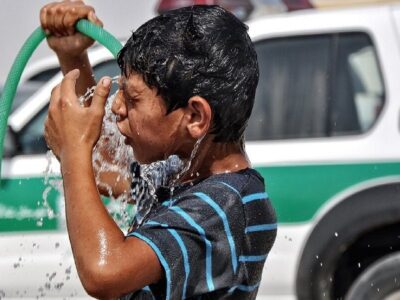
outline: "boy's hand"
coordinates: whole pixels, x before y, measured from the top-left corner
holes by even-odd
[[[85,51],[88,48],[92,45],[94,41],[88,37],[81,34],[75,30],[75,25],[78,20],[83,19],[87,19],[93,23],[103,27],[103,23],[97,18],[93,7],[86,5],[81,1],[62,1],[64,2],[51,3],[43,7],[40,12],[40,19],[41,25],[45,32],[50,35],[47,39],[50,48],[54,50],[59,57],[65,57],[72,58],[81,56]]]
[[[75,85],[79,75],[79,70],[75,69],[67,74],[59,85],[54,88],[51,95],[48,117],[45,123],[45,135],[46,141],[49,147],[57,157],[62,161],[65,156],[71,154],[78,157],[81,155],[91,155],[92,150],[99,137],[101,132],[102,122],[105,111],[104,107],[110,90],[111,83],[111,79],[107,77],[102,78],[97,85],[90,106],[86,107],[82,107],[79,103],[75,90]]]

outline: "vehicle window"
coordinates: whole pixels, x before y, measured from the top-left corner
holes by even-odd
[[[269,39],[255,43],[260,69],[260,78],[253,113],[246,131],[246,140],[265,140],[322,137],[358,134],[365,132],[374,124],[382,107],[384,98],[384,89],[374,48],[368,35],[364,33],[340,33],[332,34]]]
[[[23,129],[19,132],[18,137],[19,154],[44,154],[48,150],[46,142],[44,138],[44,122],[47,116],[48,107],[47,106],[39,112]]]
[[[28,78],[28,81],[35,82],[42,82],[44,83],[48,81],[49,80],[60,71],[60,69],[59,67],[55,67],[53,68],[47,69],[32,76]]]

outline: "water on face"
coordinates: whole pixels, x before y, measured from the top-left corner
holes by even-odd
[[[103,119],[103,123],[101,135],[93,150],[93,166],[96,176],[96,183],[104,190],[108,191],[108,197],[111,201],[105,201],[108,211],[120,228],[127,229],[132,220],[135,209],[137,211],[136,220],[139,226],[154,206],[157,201],[156,191],[158,187],[163,186],[169,187],[171,199],[172,198],[175,187],[191,168],[191,163],[196,155],[202,139],[201,137],[196,143],[189,159],[184,161],[174,155],[169,157],[165,160],[156,162],[149,164],[140,166],[140,177],[135,179],[140,183],[129,193],[123,194],[118,197],[114,197],[112,190],[112,186],[100,180],[102,174],[106,172],[111,172],[117,174],[116,179],[118,181],[132,180],[132,176],[130,168],[131,164],[135,161],[132,147],[125,144],[125,138],[119,131],[117,125],[117,116],[112,113],[111,107],[117,92],[108,98],[105,107],[105,115]],[[48,204],[47,198],[50,191],[54,188],[63,196],[62,179],[54,179],[56,171],[51,162],[54,161],[54,156],[50,150],[47,154],[48,162],[45,175],[45,184],[48,186],[44,189],[42,202],[38,203],[47,210],[49,218],[58,217]],[[79,98],[79,103],[83,106],[93,96],[95,87],[91,87],[85,94]],[[134,208],[127,202],[132,199],[136,201],[136,207]],[[111,79],[113,83],[118,83],[119,75]],[[42,226],[43,218],[37,221],[37,226]]]

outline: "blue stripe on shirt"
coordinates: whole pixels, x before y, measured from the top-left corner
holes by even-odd
[[[168,200],[164,200],[161,205],[167,207],[171,206],[174,200],[175,199],[170,199]]]
[[[214,286],[212,276],[212,263],[211,265],[212,259],[212,247],[211,243],[207,238],[204,229],[195,222],[190,215],[185,212],[184,210],[177,206],[171,206],[169,209],[173,210],[186,220],[191,226],[195,228],[202,237],[204,240],[206,247],[206,278],[207,284],[209,291],[213,291],[215,289]]]
[[[182,295],[182,299],[186,299],[186,295],[187,283],[190,271],[190,267],[189,263],[188,252],[186,247],[182,239],[176,230],[172,229],[167,229],[175,239],[177,242],[179,246],[182,253],[182,255],[184,259],[185,279],[183,287]],[[158,226],[166,228],[170,227],[166,224],[162,224],[151,220],[146,222],[143,226],[149,226],[147,225],[154,226]]]
[[[214,209],[222,220],[224,228],[229,244],[231,255],[231,260],[234,273],[236,273],[237,267],[237,257],[236,252],[235,245],[226,215],[222,208],[212,199],[207,195],[203,193],[197,192],[198,193],[194,193],[194,194],[207,203]]]
[[[239,259],[240,262],[258,262],[266,260],[268,254],[264,255],[260,255],[248,256],[240,256]]]
[[[245,292],[251,292],[255,290],[259,287],[259,283],[258,283],[254,285],[241,285],[237,286],[237,290],[238,289]]]
[[[240,198],[242,197],[238,190],[230,185],[224,182],[220,181],[218,182],[226,186],[235,192]]]
[[[273,230],[277,229],[277,223],[273,223],[271,224],[262,224],[250,226],[246,227],[245,232],[246,233],[256,232],[265,231]]]
[[[257,200],[261,200],[268,199],[268,194],[264,192],[262,193],[256,193],[248,195],[242,198],[243,205],[253,201]]]
[[[168,264],[157,245],[151,241],[151,240],[144,236],[136,232],[132,232],[127,235],[128,236],[134,236],[142,240],[148,244],[153,250],[156,254],[160,261],[165,271],[167,284],[166,285],[166,300],[170,300],[171,284],[171,272]]]
[[[251,292],[257,289],[258,288],[260,283],[258,283],[254,285],[240,285],[234,286],[227,292],[229,293],[233,293],[236,289],[240,290],[244,292]]]
[[[145,286],[142,290],[151,294],[152,298],[152,300],[155,300],[154,296],[149,286]]]
[[[188,252],[186,247],[183,241],[179,235],[176,230],[170,229],[167,230],[173,235],[174,239],[175,238],[179,245],[184,259],[185,279],[183,287],[182,296],[182,300],[186,299],[186,295],[187,283],[190,272],[190,267],[189,263]]]

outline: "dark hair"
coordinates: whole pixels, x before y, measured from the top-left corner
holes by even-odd
[[[197,5],[171,11],[152,19],[144,24],[132,35],[118,55],[118,63],[123,74],[128,77],[131,72],[136,72],[142,75],[144,80],[148,86],[156,88],[166,103],[168,113],[178,108],[186,106],[191,96],[198,95],[206,99],[210,105],[213,113],[213,124],[210,132],[215,134],[214,142],[233,142],[241,140],[253,106],[259,74],[256,53],[253,45],[247,33],[247,26],[230,13],[218,6]]]

